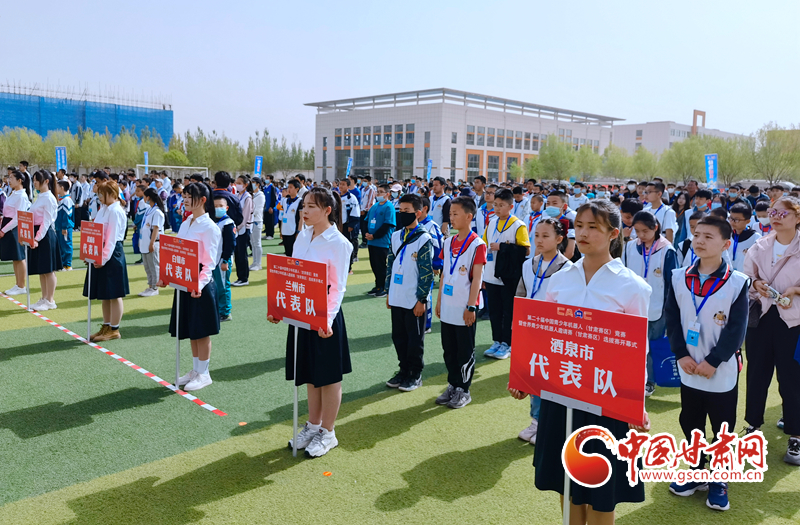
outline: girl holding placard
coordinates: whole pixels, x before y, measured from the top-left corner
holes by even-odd
[[[42,294],[42,298],[30,307],[34,310],[43,311],[57,308],[54,297],[57,280],[55,271],[62,267],[54,226],[58,208],[58,203],[52,192],[52,186],[56,183],[53,176],[48,170],[38,170],[33,177],[34,188],[40,192],[29,210],[33,213],[34,233],[34,240],[30,250],[29,269],[29,275],[39,275]]]

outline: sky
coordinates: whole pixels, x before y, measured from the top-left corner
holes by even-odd
[[[455,1],[278,2],[198,1],[76,2],[30,0],[4,3],[0,19],[5,30],[0,35],[0,82],[70,86],[158,96],[171,99],[176,133],[200,127],[245,143],[256,130],[268,129],[271,134],[313,146],[316,110],[303,103],[442,87],[627,119],[625,123],[670,120],[690,125],[694,108],[707,112],[707,127],[748,135],[770,120],[784,126],[800,123],[800,30],[800,3],[796,0],[754,2],[689,0],[648,1]]]

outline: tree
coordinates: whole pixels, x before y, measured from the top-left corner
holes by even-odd
[[[781,180],[791,178],[798,173],[800,166],[800,131],[795,129],[787,130],[771,122],[766,124],[756,132],[751,143],[750,155],[754,172],[771,184],[775,183]]]
[[[577,152],[575,156],[576,169],[581,181],[590,181],[600,172],[602,165],[602,160],[599,155],[598,155],[593,152],[591,147],[583,146]]]
[[[50,156],[42,165],[56,167],[55,152],[55,147],[66,147],[67,151],[68,169],[70,164],[74,164],[76,159],[79,155],[80,146],[78,136],[73,134],[68,131],[49,131],[44,141],[43,148],[45,156]]]
[[[557,140],[553,137],[549,137],[540,148],[539,159],[542,169],[545,178],[554,179],[558,181],[569,180],[576,172],[575,157],[575,153],[571,145]]]
[[[139,147],[139,163],[144,163],[144,152],[148,152],[148,165],[164,165],[164,160],[165,148],[162,140],[158,133],[151,134],[148,128],[144,128],[141,133]]]
[[[100,168],[111,164],[111,146],[107,135],[94,132],[90,130],[84,130],[80,135],[80,152],[77,159],[79,165],[85,169]]]
[[[631,163],[632,173],[640,180],[645,180],[650,181],[656,175],[658,167],[658,161],[655,155],[644,147],[642,146],[633,154]]]
[[[534,156],[534,157],[526,159],[523,165],[524,172],[524,176],[525,180],[535,179],[540,181],[543,171],[542,166],[540,160],[538,156]]]
[[[128,169],[140,162],[138,140],[135,134],[126,132],[122,132],[116,137],[111,146],[112,165],[120,169]]]
[[[608,146],[604,152],[602,162],[603,162],[601,171],[605,179],[623,180],[628,178],[631,171],[631,160],[624,148],[619,147],[612,145]]]
[[[719,137],[705,136],[703,140],[706,154],[716,153],[718,157],[718,179],[724,186],[729,186],[746,178],[752,171],[752,138],[742,138],[724,139]]]
[[[508,172],[508,176],[509,180],[519,182],[523,181],[524,173],[524,168],[517,163],[518,162],[513,162],[509,168]]]
[[[3,129],[3,144],[0,150],[3,154],[3,158],[11,165],[16,166],[21,160],[25,160],[32,164],[47,163],[48,165],[52,163],[55,153],[53,152],[50,162],[47,162],[41,136],[34,131],[22,128],[9,128],[7,127]]]
[[[190,166],[189,160],[183,152],[176,149],[173,149],[164,154],[163,161],[165,165],[174,166]]]
[[[667,181],[679,181],[685,183],[692,179],[700,180],[704,179],[705,166],[704,149],[701,139],[697,136],[691,136],[684,140],[679,142],[674,142],[672,148],[665,151],[662,155],[660,164],[662,173]]]

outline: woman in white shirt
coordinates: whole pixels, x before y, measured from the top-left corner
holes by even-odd
[[[158,191],[152,188],[147,188],[144,192],[143,200],[148,207],[142,220],[138,238],[139,248],[146,274],[148,287],[138,295],[145,297],[158,295],[157,285],[159,278],[159,240],[160,232],[164,230],[165,217],[164,203]]]
[[[250,265],[247,253],[248,246],[250,246],[250,236],[252,227],[253,213],[253,200],[252,196],[248,190],[250,186],[250,180],[248,176],[244,175],[240,175],[235,181],[236,195],[239,200],[243,218],[241,224],[236,224],[236,244],[234,252],[234,263],[237,275],[237,280],[231,285],[236,287],[249,285],[249,277]]]
[[[185,391],[195,391],[212,384],[209,372],[209,366],[211,347],[211,336],[219,333],[220,329],[216,288],[213,278],[213,271],[219,258],[222,243],[220,229],[211,217],[215,212],[212,190],[206,183],[194,182],[183,189],[185,209],[191,212],[191,216],[182,223],[178,234],[179,238],[193,240],[198,243],[198,292],[189,293],[176,290],[174,297],[168,332],[175,338],[177,325],[180,339],[190,339],[193,358],[193,367],[190,372],[179,378],[177,387],[184,386]],[[180,318],[176,314],[176,304],[180,300]],[[163,288],[166,284],[159,280],[158,286]]]
[[[308,457],[320,457],[339,444],[334,431],[335,420],[341,404],[343,375],[352,371],[345,323],[341,308],[347,282],[349,262],[353,247],[351,242],[341,233],[342,221],[342,204],[339,195],[321,187],[316,187],[306,193],[302,207],[303,221],[308,227],[297,234],[292,257],[326,264],[328,291],[327,302],[328,330],[313,332],[302,328],[298,329],[296,376],[294,378],[294,328],[290,327],[286,347],[286,380],[294,380],[296,385],[307,384],[309,413],[308,422],[298,434],[297,449],[305,448]],[[279,322],[268,315],[268,321],[275,323]]]
[[[52,186],[56,183],[53,176],[48,170],[38,170],[33,177],[34,188],[40,192],[29,210],[33,213],[34,233],[34,240],[31,248],[29,260],[29,275],[39,275],[42,294],[42,298],[30,307],[35,310],[43,311],[57,308],[54,297],[57,280],[55,271],[61,268],[60,254],[54,225],[57,213],[58,203],[52,192]]]
[[[102,256],[100,261],[92,265],[87,272],[82,295],[92,300],[102,300],[103,324],[100,330],[89,337],[92,342],[99,342],[121,338],[119,327],[123,313],[123,297],[129,294],[129,286],[125,256],[122,244],[127,224],[127,217],[119,199],[119,188],[116,182],[110,181],[96,184],[94,190],[101,206],[93,222],[104,225]],[[91,271],[91,290],[89,286],[89,271]]]
[[[253,210],[252,217],[252,228],[250,240],[253,257],[253,262],[249,269],[252,271],[258,271],[262,269],[261,263],[263,254],[261,243],[261,235],[263,227],[264,214],[266,199],[265,195],[261,190],[261,179],[256,177],[251,181]]]
[[[28,211],[31,205],[30,200],[31,195],[30,186],[30,180],[27,174],[14,170],[7,179],[12,190],[4,205],[3,218],[0,224],[0,261],[12,261],[16,282],[15,286],[5,291],[5,295],[17,295],[27,293],[26,282],[26,257],[25,248],[18,243],[17,216],[17,211]]]
[[[583,257],[572,266],[554,274],[547,290],[545,301],[580,307],[647,317],[651,288],[643,279],[625,267],[618,258],[613,258],[611,253],[619,253],[621,219],[618,209],[605,199],[598,199],[585,204],[578,210],[575,221],[575,241]],[[621,461],[599,440],[590,440],[582,447],[586,454],[601,454],[608,459],[612,467],[611,477],[605,485],[591,489],[571,482],[571,519],[573,523],[609,523],[614,521],[613,513],[617,502],[644,502],[644,486],[642,482],[630,488],[627,477],[627,462]],[[555,491],[563,495],[564,477],[561,455],[566,438],[566,407],[542,398],[536,448],[534,458],[536,487],[540,490]],[[630,427],[644,432],[649,430],[649,418],[644,414],[644,426],[638,427],[604,416],[597,416],[574,408],[572,431],[586,425],[597,425],[607,428],[618,440],[625,438]]]

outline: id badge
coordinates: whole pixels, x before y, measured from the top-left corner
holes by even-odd
[[[370,225],[374,226],[376,223],[376,219],[374,218],[370,220]]]
[[[285,217],[282,219],[283,223],[288,223],[288,219],[289,218]]]
[[[403,284],[403,275],[401,274],[394,274],[394,281],[393,279],[394,284],[401,285]]]
[[[697,347],[699,343],[700,327],[699,323],[695,322],[689,327],[687,335],[687,339],[686,344]]]
[[[493,252],[489,251],[487,254],[487,260],[488,262],[492,262],[493,260]]]
[[[443,294],[449,296],[453,297],[453,286],[449,284],[445,284],[443,290]]]

